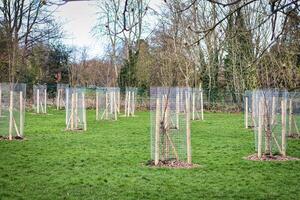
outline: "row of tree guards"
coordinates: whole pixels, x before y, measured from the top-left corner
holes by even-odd
[[[300,135],[298,128],[300,124],[300,93],[274,90],[256,90],[245,92],[244,100],[245,128],[253,128],[255,135],[255,145],[258,159],[265,155],[276,155],[278,154],[285,157],[286,153],[287,144],[286,140],[287,136],[292,137],[299,137]]]

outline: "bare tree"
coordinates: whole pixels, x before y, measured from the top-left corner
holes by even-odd
[[[4,27],[4,32],[5,38],[0,38],[7,43],[7,50],[9,69],[9,81],[13,82],[16,81],[16,74],[18,70],[22,70],[22,65],[25,61],[27,49],[33,46],[37,42],[48,40],[59,37],[60,33],[51,15],[52,12],[46,7],[44,7],[42,1],[30,0],[17,0],[13,1],[9,0],[2,0],[0,3],[0,22],[2,27]]]

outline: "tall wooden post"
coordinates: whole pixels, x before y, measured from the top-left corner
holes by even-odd
[[[192,120],[195,120],[195,91],[192,90]]]
[[[201,117],[203,121],[204,119],[204,112],[203,105],[204,107],[203,102],[203,91],[201,87],[200,97],[200,101],[201,105],[200,104],[201,108]]]
[[[99,120],[99,92],[96,92],[96,120]]]
[[[56,100],[57,106],[57,110],[59,110],[60,106],[60,89],[57,89],[57,102]]]
[[[105,95],[106,99],[105,104],[106,109],[105,110],[105,118],[107,121],[108,117],[108,108],[109,110],[108,105],[109,105],[108,98],[108,91],[106,91]]]
[[[135,114],[135,108],[136,104],[135,106],[136,96],[136,92],[132,92],[132,116],[136,115]]]
[[[186,137],[187,147],[187,161],[190,165],[192,163],[191,148],[191,132],[190,125],[191,121],[190,116],[191,118],[190,113],[190,98],[189,94],[190,95],[188,91],[187,90],[186,97],[187,98],[186,105],[186,135],[187,139]]]
[[[254,96],[252,92],[251,99],[252,99],[251,102],[251,118],[252,126],[255,127],[256,127],[255,120],[255,109],[254,100]]]
[[[156,102],[156,110],[155,127],[155,153],[154,157],[155,161],[155,165],[157,165],[159,161],[159,151],[160,135],[160,120],[161,122],[160,115],[161,114],[160,107],[160,99],[161,98],[157,97]]]
[[[75,113],[74,118],[75,124],[75,128],[78,129],[78,91],[76,88],[75,95]]]
[[[83,91],[82,94],[82,110],[83,108],[82,112],[83,116],[82,115],[84,131],[88,130],[87,129],[86,114],[85,98],[85,95]]]
[[[114,119],[117,120],[117,104],[116,91],[113,91],[113,105]]]
[[[40,110],[40,95],[38,87],[37,89],[37,94],[36,92],[37,97],[36,95],[37,106],[36,104],[37,109],[37,113],[40,113],[39,108]]]
[[[179,102],[179,91],[176,91],[176,128],[179,129],[179,118],[180,108],[179,105],[180,107]]]
[[[282,143],[281,141],[282,147],[281,146],[282,151],[282,156],[286,157],[286,110],[287,100],[285,99],[281,101],[282,118]]]
[[[258,120],[258,129],[257,150],[258,158],[261,159],[262,153],[262,139],[263,123],[264,114],[263,103],[263,99],[259,99],[259,106],[258,113],[259,111],[258,115],[259,119]]]
[[[120,113],[120,105],[121,99],[120,95],[120,91],[119,89],[117,94],[118,96],[118,101],[117,99],[118,103],[117,106],[118,104],[118,113]]]
[[[47,113],[47,89],[45,89],[44,92],[44,113]]]
[[[20,111],[20,116],[19,116],[20,118],[19,130],[20,128],[19,132],[22,137],[23,135],[24,120],[24,116],[23,113],[24,115],[23,100],[23,93],[21,90],[19,96],[19,102],[20,100],[19,104],[20,108],[19,107]]]
[[[12,140],[13,122],[13,93],[14,93],[12,89],[10,91],[10,97],[9,112],[9,140]]]
[[[245,99],[245,128],[248,128],[248,96],[246,96]]]
[[[128,92],[126,89],[125,96],[125,101],[124,106],[125,112],[125,116],[127,116],[127,111],[128,105],[127,107],[128,101]]]
[[[289,102],[289,128],[288,135],[291,136],[292,134],[292,126],[293,114],[292,99],[290,99]]]
[[[69,116],[68,117],[69,113],[69,93],[70,89],[67,89],[66,92],[66,106],[65,104],[66,112],[66,126],[68,124]]]
[[[70,116],[71,130],[75,129],[74,128],[74,112],[75,98],[74,89],[72,89],[71,100],[71,111]]]
[[[131,114],[131,91],[129,91],[128,98],[128,111],[127,112],[129,113],[127,113],[129,117]]]

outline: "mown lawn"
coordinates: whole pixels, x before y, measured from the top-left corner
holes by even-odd
[[[88,110],[88,131],[84,133],[72,133],[64,131],[64,111],[50,110],[50,114],[46,115],[26,114],[26,141],[16,141],[12,142],[0,141],[0,199],[157,199],[197,199],[201,198],[210,199],[300,199],[300,161],[278,162],[259,162],[243,160],[243,157],[254,153],[254,138],[252,132],[243,128],[243,118],[241,114],[205,113],[205,121],[192,122],[192,144],[193,162],[201,165],[201,168],[189,169],[158,169],[150,168],[144,165],[150,158],[150,133],[149,112],[137,113],[138,117],[132,118],[122,118],[114,122],[103,121],[95,122],[95,111]],[[300,141],[288,141],[288,155],[300,158]]]

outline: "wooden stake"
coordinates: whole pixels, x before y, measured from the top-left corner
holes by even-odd
[[[66,126],[68,124],[69,116],[68,118],[69,110],[69,93],[70,89],[67,89],[66,92],[66,106],[65,104],[66,112]]]
[[[74,112],[75,98],[74,89],[73,89],[72,93],[71,96],[72,94],[71,101],[72,101],[71,104],[71,111],[70,118],[71,126],[71,130],[75,129],[74,128]]]
[[[100,93],[96,92],[96,120],[99,120],[99,94]]]
[[[9,114],[9,140],[12,140],[13,122],[13,91],[11,88],[10,95],[10,99],[9,112],[10,116]]]
[[[57,106],[57,110],[59,110],[60,106],[59,107],[60,101],[60,89],[57,89],[57,102],[56,100]]]
[[[258,122],[258,138],[257,143],[258,141],[257,148],[257,154],[259,159],[261,159],[262,153],[262,139],[263,123],[263,118],[264,114],[263,105],[263,99],[260,99],[259,102],[259,108],[258,110],[259,114],[258,112],[259,117]]]
[[[190,107],[189,94],[187,91],[186,96],[187,100],[186,107],[186,135],[187,139],[186,137],[187,143],[187,161],[190,165],[192,163],[191,148],[191,137],[190,122],[191,124],[190,116],[191,118],[190,113]]]
[[[195,120],[195,91],[192,91],[192,120]]]
[[[37,113],[40,113],[39,108],[40,110],[40,104],[39,100],[40,102],[39,93],[39,89],[37,89],[37,95],[36,93],[37,97],[36,96],[37,100],[36,98],[37,102],[37,106],[36,104],[37,108]]]
[[[79,118],[78,113],[78,91],[76,88],[75,95],[75,110],[74,114],[75,112],[74,117],[75,125],[75,129],[78,129],[78,116]]]
[[[88,130],[87,129],[86,115],[85,100],[85,95],[83,91],[82,93],[82,107],[83,111],[82,109],[83,117],[82,115],[83,121],[84,131]]]
[[[125,116],[127,116],[127,111],[128,97],[128,92],[126,89],[125,97],[125,101],[124,105],[125,111]]]
[[[248,128],[248,98],[246,95],[245,100],[245,128]]]
[[[131,91],[129,91],[128,98],[128,118],[131,114]]]
[[[47,113],[47,89],[45,89],[44,92],[44,113]]]
[[[289,102],[289,128],[288,135],[291,136],[292,134],[292,126],[293,114],[292,99],[290,99]]]
[[[20,120],[19,124],[20,130],[19,132],[22,137],[23,135],[24,120],[23,117],[24,117],[23,114],[23,93],[24,92],[20,91],[19,102],[20,100],[19,104],[20,102],[19,106],[20,104]]]
[[[251,108],[251,116],[252,126],[255,127],[256,127],[255,118],[255,111],[254,100],[254,96],[252,92],[252,96],[251,99],[252,97]]]
[[[135,114],[135,106],[136,96],[136,92],[132,92],[132,116],[136,115]]]
[[[204,107],[203,102],[203,91],[201,87],[200,97],[201,109],[201,117],[203,121],[204,119],[204,112],[203,105]]]
[[[159,97],[157,97],[156,104],[156,113],[155,130],[155,165],[157,165],[159,161],[159,151],[160,129],[160,120],[161,122],[160,115],[161,114],[160,107],[160,101]]]
[[[179,129],[179,118],[180,108],[179,105],[180,107],[179,102],[179,91],[177,91],[176,94],[176,128]]]
[[[114,119],[117,120],[117,104],[116,97],[116,93],[117,92],[113,91],[113,105]]]
[[[118,107],[118,113],[120,113],[120,99],[121,99],[120,95],[120,91],[119,89],[117,94],[118,96],[118,105],[117,103]]]
[[[106,99],[105,106],[106,104],[105,114],[105,118],[107,121],[108,117],[108,105],[109,107],[108,100],[108,93],[106,90],[105,96],[106,94]]]
[[[282,151],[282,156],[284,156],[285,158],[286,154],[286,109],[287,105],[286,107],[287,103],[286,100],[282,100],[281,102],[282,116],[282,149],[281,147]]]

